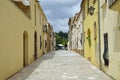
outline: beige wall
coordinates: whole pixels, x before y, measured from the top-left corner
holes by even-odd
[[[39,17],[41,16],[45,16],[42,10],[38,4],[39,3],[35,3],[34,2],[34,0],[31,0],[31,19],[26,16],[21,9],[20,9],[10,0],[0,0],[0,24],[1,28],[0,31],[0,80],[3,80],[12,75],[24,67],[23,62],[23,36],[24,32],[25,32],[28,39],[27,44],[28,44],[26,50],[27,54],[26,55],[27,57],[25,62],[28,64],[32,63],[34,60],[34,34],[36,30],[37,36],[37,57],[40,57],[42,54],[42,49],[40,49],[40,36],[41,34],[43,40],[42,26],[42,22],[40,20],[44,19],[46,17]],[[36,11],[36,26],[35,23],[35,15],[34,8],[35,10],[34,4],[36,5],[37,6]]]
[[[120,32],[120,28],[119,30],[120,24],[120,13],[116,11],[113,11],[109,9],[107,4],[105,4],[103,5],[104,2],[101,1],[101,7],[102,5],[101,12],[101,16],[100,14],[101,18],[101,50],[102,66],[102,70],[105,71],[105,72],[116,80],[120,80],[120,36],[119,38]],[[104,47],[104,40],[103,35],[104,33],[108,33],[108,46],[109,62],[109,66],[105,66],[104,63],[103,59],[102,55],[103,57]]]
[[[48,35],[47,40],[47,45],[48,43],[47,47],[47,51],[50,52],[48,51],[53,50],[52,45],[52,34],[53,32],[52,27],[48,22],[48,30],[47,37]]]

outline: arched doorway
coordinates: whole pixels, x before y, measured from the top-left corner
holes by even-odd
[[[37,32],[35,30],[34,35],[34,60],[38,59],[37,58]]]
[[[28,63],[28,35],[26,31],[23,33],[23,67],[25,67]]]

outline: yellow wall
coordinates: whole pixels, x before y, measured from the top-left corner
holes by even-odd
[[[51,27],[51,26],[52,25],[48,24],[48,28],[47,37],[47,51],[48,53],[51,49],[51,35],[50,37],[51,34],[51,30],[52,32]]]
[[[26,64],[29,64],[33,62],[34,60],[34,33],[36,30],[37,34],[37,57],[40,57],[42,54],[42,49],[40,49],[40,35],[42,35],[42,39],[43,39],[42,28],[42,22],[40,25],[40,20],[44,19],[45,17],[40,18],[36,18],[36,26],[35,23],[35,12],[34,4],[36,4],[37,7],[36,12],[36,17],[39,17],[40,13],[44,16],[42,10],[38,4],[38,3],[34,3],[34,0],[30,0],[32,1],[31,4],[33,6],[29,7],[31,8],[31,19],[26,16],[23,12],[23,11],[18,8],[11,0],[0,0],[0,27],[1,25],[0,34],[0,80],[3,80],[9,77],[24,67],[23,64],[23,33],[25,32],[27,34],[28,40],[28,48],[27,58]]]
[[[38,4],[40,3],[36,3],[36,28],[38,35],[38,39],[39,39],[40,39],[40,38],[41,35],[41,37],[41,42],[44,36],[43,33],[43,27],[44,23],[43,20],[47,18],[45,16],[40,5]],[[38,57],[40,57],[43,53],[43,44],[41,50],[40,48],[40,40],[38,41],[38,49],[39,53],[38,51]],[[47,21],[47,20],[46,19],[46,21]]]
[[[85,37],[84,50],[84,57],[91,61],[92,63],[98,67],[99,67],[98,52],[98,48],[97,50],[98,46],[98,37],[99,39],[98,34],[98,13],[97,15],[98,9],[98,4],[96,3],[98,3],[97,1],[94,5],[91,0],[89,4],[90,5],[91,5],[95,8],[95,12],[93,13],[96,13],[92,15],[92,16],[88,14],[87,8],[88,10],[87,0],[85,0],[84,5],[85,11],[84,26]],[[87,34],[88,30],[89,29],[90,29],[91,35],[91,46],[89,46],[88,37],[87,39],[88,35],[88,32]],[[94,22],[96,22],[96,28],[97,32],[96,30],[97,35],[97,39],[95,41],[94,38],[94,34],[95,36],[94,31]]]

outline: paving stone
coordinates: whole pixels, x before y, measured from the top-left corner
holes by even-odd
[[[112,79],[105,74],[94,66],[88,61],[78,54],[74,52],[70,51],[58,50],[60,51],[56,51],[50,52],[49,53],[44,55],[40,58],[38,59],[34,62],[23,69],[7,80],[114,80]]]

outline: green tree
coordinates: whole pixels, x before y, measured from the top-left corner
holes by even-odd
[[[64,44],[62,45],[67,46],[68,38],[68,33],[60,31],[61,32],[56,33],[56,43],[59,44]]]

